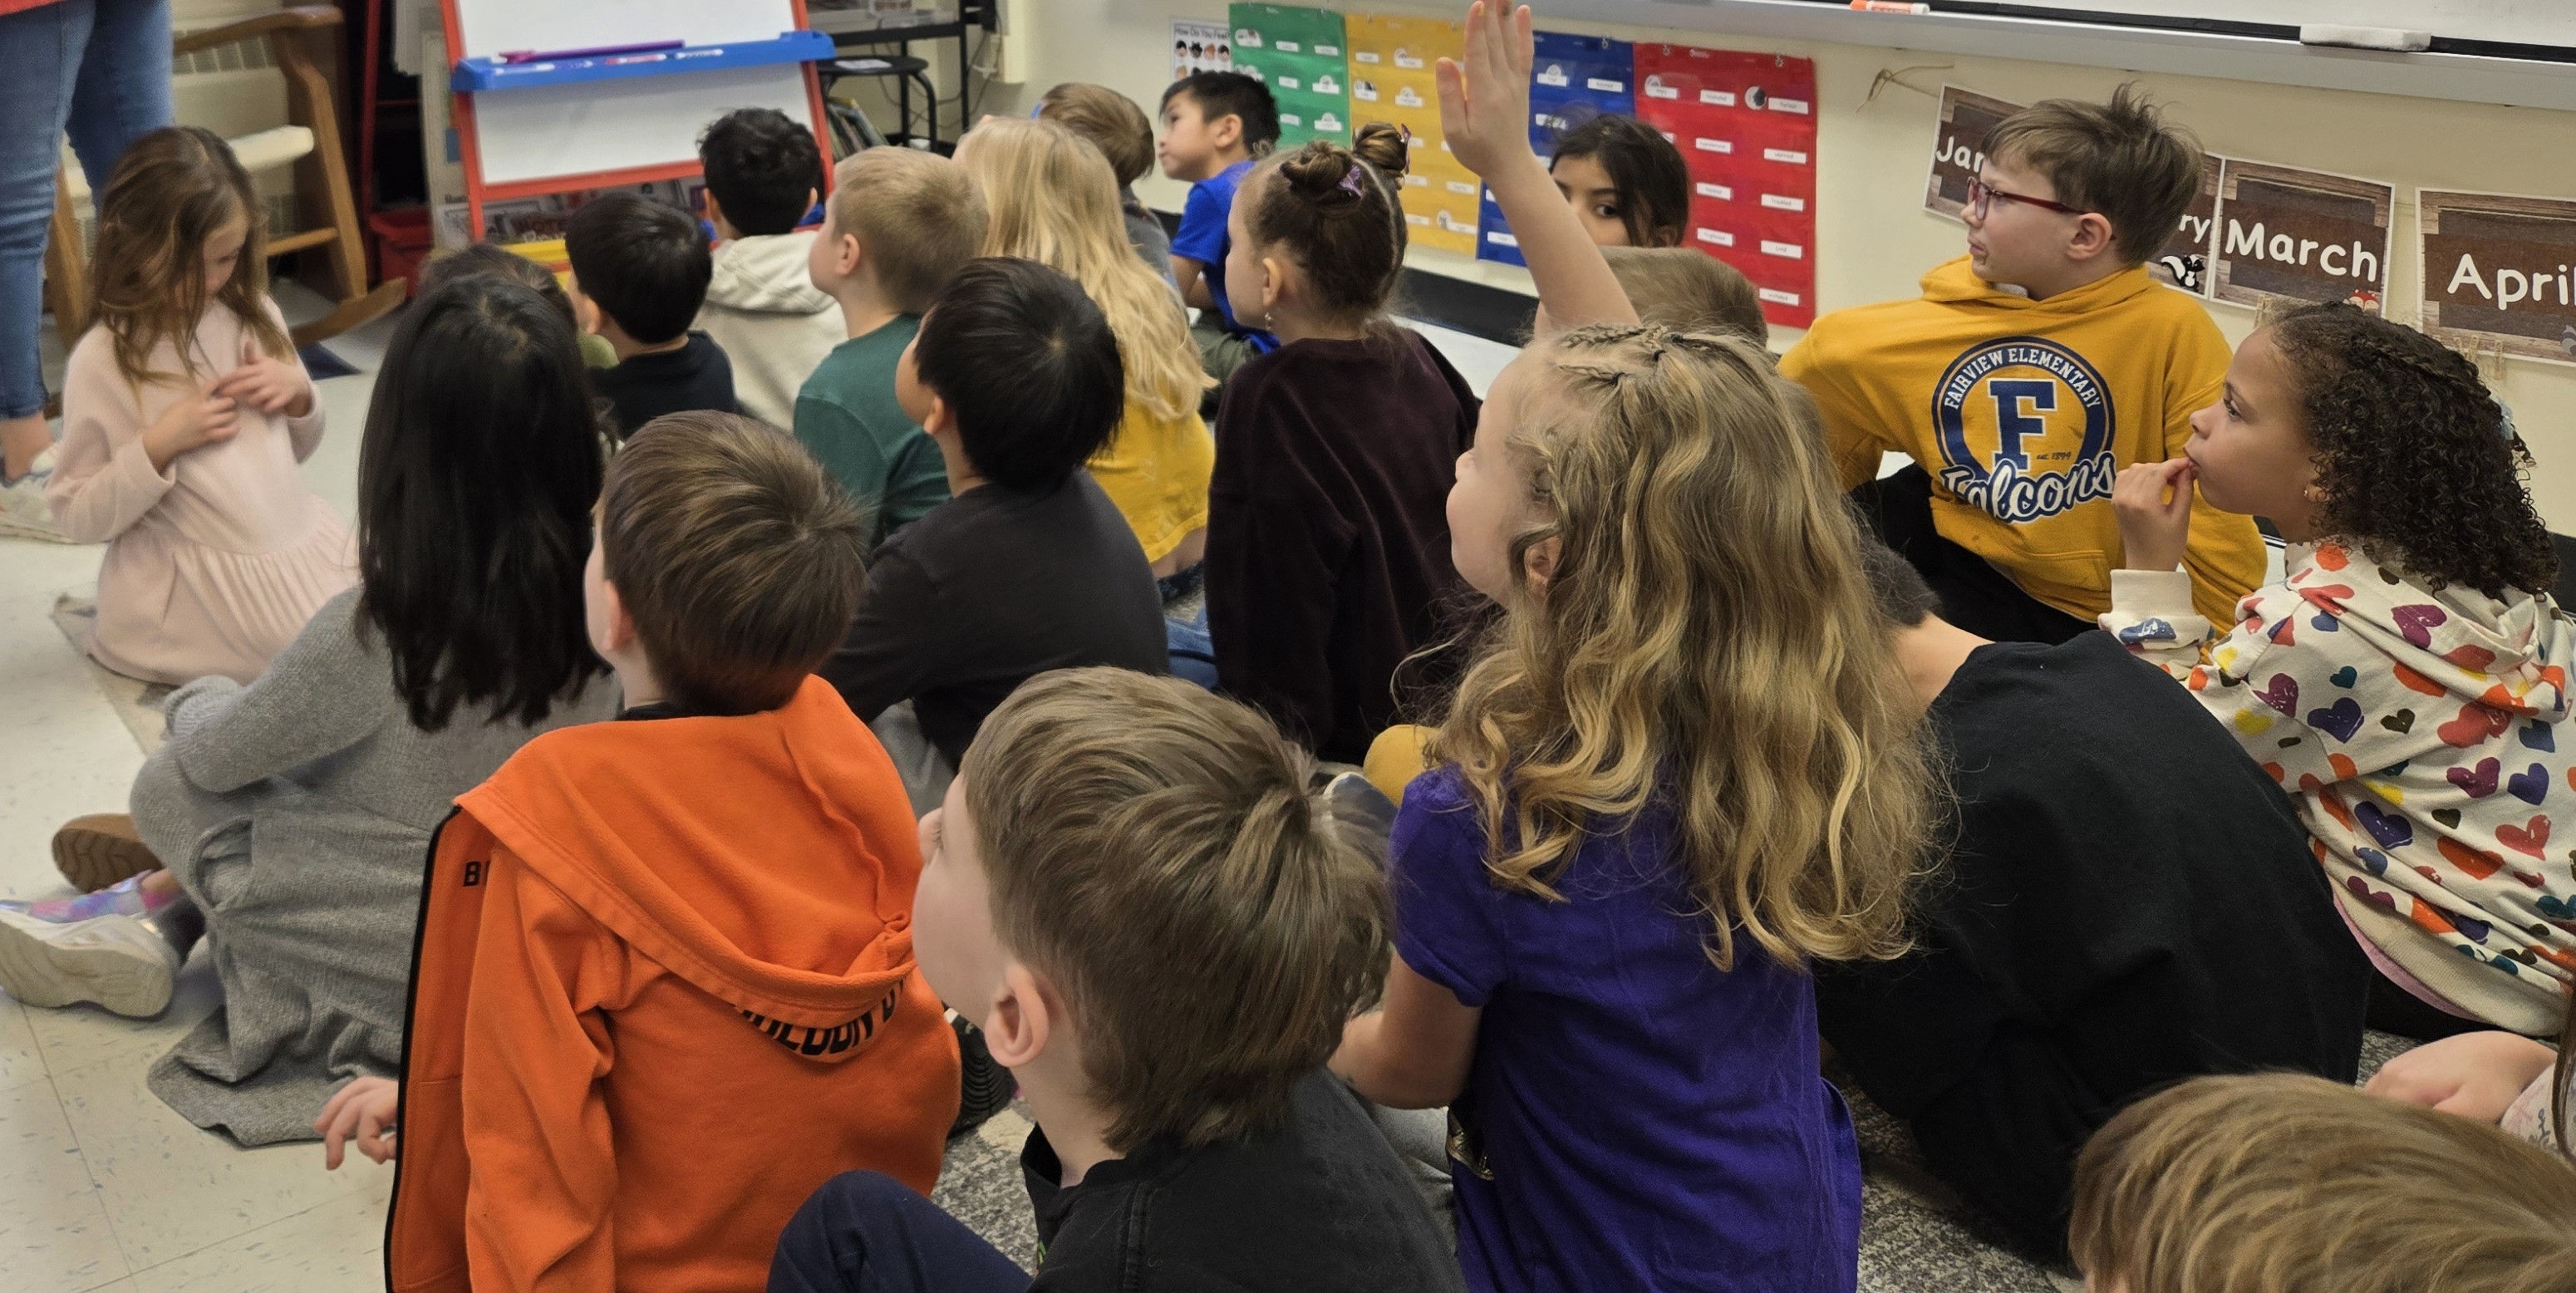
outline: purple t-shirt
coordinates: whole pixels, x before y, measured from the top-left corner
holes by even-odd
[[[1472,1290],[1765,1290],[1846,1293],[1856,1285],[1861,1183],[1857,1144],[1841,1095],[1820,1076],[1812,982],[1737,938],[1735,970],[1721,973],[1704,953],[1705,918],[1695,914],[1669,814],[1651,809],[1623,836],[1594,836],[1552,880],[1564,903],[1496,887],[1484,867],[1485,833],[1453,765],[1430,772],[1409,787],[1391,837],[1397,948],[1409,967],[1483,1012],[1466,1093],[1455,1107],[1490,1176],[1453,1162],[1460,1260]]]
[[[1231,165],[1215,176],[1193,185],[1186,199],[1180,223],[1170,242],[1172,254],[1198,261],[1204,266],[1203,277],[1224,329],[1249,339],[1256,353],[1268,354],[1281,344],[1271,332],[1242,328],[1234,319],[1225,282],[1225,266],[1230,247],[1229,214],[1240,184],[1257,163],[1249,159]]]

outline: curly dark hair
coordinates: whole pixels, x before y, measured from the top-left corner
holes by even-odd
[[[2325,498],[2317,510],[2317,531],[2357,541],[2368,555],[2440,584],[2462,584],[2499,598],[2511,589],[2537,594],[2551,589],[2559,567],[2552,541],[2524,486],[2523,473],[2534,461],[2470,360],[2422,333],[2341,302],[2297,308],[2273,323],[2272,338],[2297,389]]]

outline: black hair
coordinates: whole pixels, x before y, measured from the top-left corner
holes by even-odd
[[[566,228],[566,249],[577,287],[636,343],[656,346],[682,336],[697,315],[713,272],[707,237],[695,218],[675,206],[636,194],[619,192],[601,195],[578,207]]]
[[[1104,315],[1075,280],[1037,261],[987,256],[969,262],[950,280],[921,321],[913,349],[917,375],[954,413],[963,451],[977,472],[996,484],[1019,489],[1047,489],[1059,483],[1106,446],[1122,415],[1125,375],[1116,339]]]
[[[1557,138],[1552,163],[1569,158],[1590,158],[1600,165],[1616,193],[1621,221],[1633,247],[1680,246],[1689,221],[1692,186],[1686,164],[1679,150],[1654,127],[1624,114],[1603,113],[1563,131]]]
[[[360,452],[358,502],[361,630],[381,633],[412,724],[424,731],[441,731],[461,705],[488,703],[495,715],[535,724],[605,669],[587,639],[582,578],[603,471],[602,429],[592,403],[576,334],[561,312],[528,287],[491,274],[453,277],[410,304],[393,334],[374,389]]]
[[[1855,516],[1862,562],[1871,593],[1880,613],[1900,628],[1914,628],[1941,613],[1941,602],[1912,562],[1870,533],[1865,523]]]
[[[744,108],[719,117],[704,130],[697,143],[708,193],[719,203],[726,222],[745,236],[785,234],[796,228],[811,207],[811,195],[821,192],[824,184],[823,161],[813,133],[774,108]]]
[[[436,256],[421,266],[414,286],[417,297],[424,297],[455,279],[470,276],[496,276],[525,285],[561,312],[569,322],[577,319],[569,298],[553,272],[526,257],[489,242],[478,242],[449,253]]]
[[[2315,519],[2318,533],[2357,541],[2365,553],[2441,584],[2462,584],[2499,599],[2509,591],[2549,592],[2559,569],[2553,543],[2520,477],[2534,460],[2469,359],[2420,332],[2341,302],[2296,308],[2271,326],[2272,338],[2296,387],[2323,497]]]
[[[1212,121],[1231,115],[1240,118],[1244,146],[1255,157],[1266,155],[1281,136],[1276,100],[1266,83],[1244,73],[1225,71],[1201,71],[1182,78],[1167,88],[1160,103],[1166,108],[1175,97],[1186,94],[1197,105],[1204,119]]]

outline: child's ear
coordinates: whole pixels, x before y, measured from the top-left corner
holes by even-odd
[[[702,199],[705,205],[704,217],[709,223],[721,226],[724,222],[724,218],[719,200],[713,189],[704,189],[702,193]]]
[[[604,630],[605,640],[598,644],[602,655],[626,651],[637,639],[635,621],[624,604],[622,595],[614,583],[603,579],[601,585],[605,626]]]
[[[1532,597],[1544,597],[1561,553],[1561,536],[1550,535],[1533,544],[1524,552],[1523,561],[1525,582]]]
[[[1263,256],[1257,259],[1262,272],[1261,306],[1265,320],[1272,315],[1278,302],[1287,292],[1289,281],[1288,267],[1279,257]]]
[[[841,277],[848,278],[856,275],[867,258],[863,245],[853,234],[841,233],[837,235],[835,257],[836,270]]]
[[[1209,127],[1209,136],[1218,151],[1228,150],[1243,141],[1244,125],[1241,116],[1230,114],[1211,123]]]
[[[2109,253],[2114,241],[2114,232],[2106,218],[2097,213],[2087,212],[2079,216],[2067,246],[2067,253],[2071,260],[2084,261]]]
[[[1005,966],[1000,993],[980,1023],[988,1049],[997,1064],[1014,1069],[1027,1066],[1044,1052],[1056,1023],[1056,999],[1050,989],[1031,969],[1015,960]]]
[[[930,402],[928,413],[921,425],[925,433],[934,436],[953,433],[956,428],[956,418],[952,408],[935,392],[925,391]]]
[[[576,290],[569,293],[576,315],[576,321],[581,332],[587,335],[602,335],[604,313],[587,297]]]

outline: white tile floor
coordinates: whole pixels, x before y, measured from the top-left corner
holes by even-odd
[[[153,1021],[126,1021],[93,1008],[29,1009],[0,994],[0,1290],[12,1293],[330,1293],[381,1288],[381,1229],[392,1172],[356,1159],[336,1173],[324,1172],[318,1146],[298,1144],[250,1150],[188,1124],[145,1089],[149,1063],[219,1003],[216,986],[201,956],[185,975],[170,1011]],[[0,834],[0,896],[26,898],[68,892],[49,861],[48,838],[68,815],[121,809],[142,753],[50,615],[58,594],[94,585],[100,550],[0,539]],[[329,419],[323,445],[303,471],[318,493],[353,517],[357,455],[375,365],[390,326],[382,323],[328,344],[363,372],[319,383]],[[1480,393],[1513,349],[1438,329],[1425,329]]]

